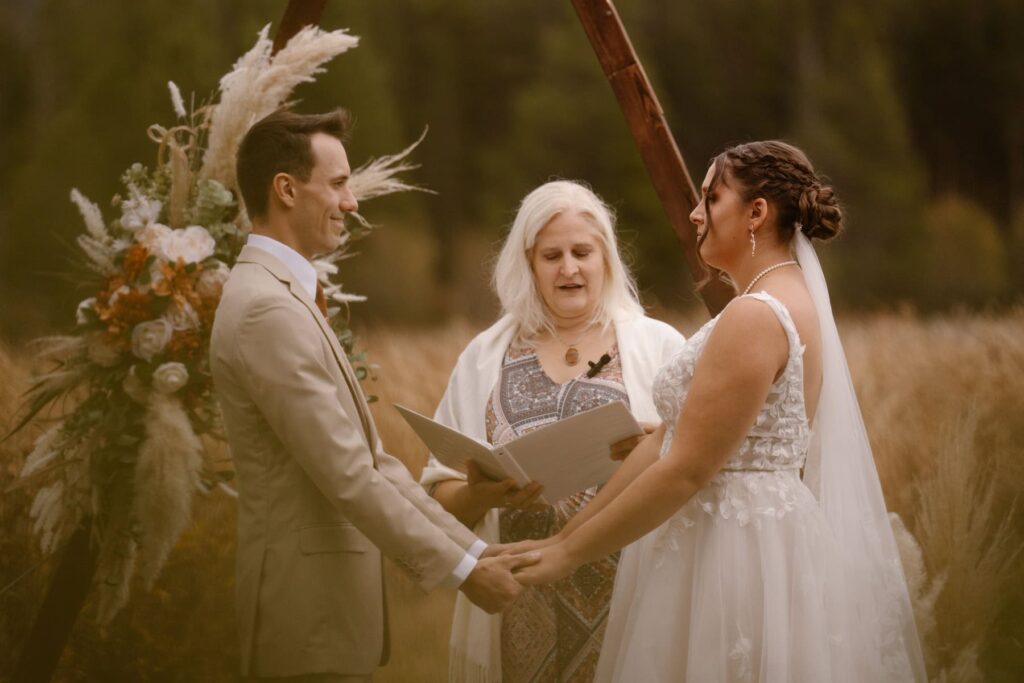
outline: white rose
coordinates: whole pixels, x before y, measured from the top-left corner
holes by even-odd
[[[86,324],[90,321],[86,314],[86,310],[94,309],[96,302],[96,297],[89,297],[78,304],[76,311],[76,320],[77,324],[82,325]]]
[[[90,337],[87,350],[87,354],[90,360],[97,365],[104,367],[112,367],[117,365],[120,360],[121,352],[117,347],[113,345],[101,334],[95,334]]]
[[[204,268],[196,284],[196,292],[205,299],[219,297],[226,281],[230,273],[228,266],[222,262],[217,261],[215,266]]]
[[[132,335],[132,348],[135,355],[144,360],[149,361],[164,349],[172,336],[173,330],[172,325],[166,320],[162,318],[156,320],[146,321],[135,326]]]
[[[151,223],[138,230],[135,234],[136,241],[144,245],[150,253],[157,253],[163,239],[173,231],[170,228],[162,224],[156,223]]]
[[[169,362],[160,365],[153,374],[152,383],[154,389],[160,393],[169,394],[176,392],[186,384],[189,377],[188,372],[184,364],[177,362]]]
[[[198,263],[213,255],[216,243],[205,228],[196,225],[172,231],[160,240],[160,253],[165,260],[174,263],[180,258],[186,263]]]
[[[147,389],[144,382],[138,376],[136,370],[137,366],[133,365],[130,369],[122,384],[122,388],[128,396],[137,402],[141,403],[145,403],[147,396]]]
[[[200,322],[198,315],[192,306],[187,302],[183,302],[169,308],[162,317],[167,320],[174,330],[184,330],[197,328]]]
[[[121,224],[126,230],[135,231],[156,222],[163,204],[158,200],[149,198],[135,191],[130,199],[122,201],[121,206],[122,212]]]

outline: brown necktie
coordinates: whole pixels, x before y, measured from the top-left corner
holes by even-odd
[[[316,285],[315,303],[324,317],[327,318],[328,314],[324,292],[319,280]]]

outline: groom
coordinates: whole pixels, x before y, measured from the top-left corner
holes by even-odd
[[[358,208],[348,184],[350,167],[342,141],[350,120],[343,110],[308,116],[281,109],[253,125],[240,144],[237,160],[238,184],[254,228],[224,288],[211,336],[211,367],[237,472],[239,491],[237,590],[242,675],[260,679],[321,682],[367,680],[388,657],[388,632],[381,554],[387,555],[426,591],[442,584],[458,588],[482,608],[495,613],[510,604],[521,590],[510,570],[536,560],[508,556],[479,559],[486,546],[423,492],[401,462],[385,453],[358,382],[325,317],[324,295],[309,259],[339,247],[346,213]]]

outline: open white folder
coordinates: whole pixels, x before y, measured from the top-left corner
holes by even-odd
[[[616,401],[581,413],[535,430],[500,446],[486,444],[398,404],[395,407],[439,461],[451,468],[464,472],[466,460],[474,459],[486,475],[496,480],[511,478],[521,487],[535,480],[545,487],[539,501],[552,504],[582,490],[605,483],[621,463],[610,458],[610,446],[623,439],[642,434],[642,430],[623,402]]]

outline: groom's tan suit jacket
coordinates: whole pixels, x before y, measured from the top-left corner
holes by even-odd
[[[388,643],[381,551],[406,571],[427,591],[450,575],[476,537],[427,496],[402,463],[383,451],[368,407],[343,350],[312,299],[283,264],[265,251],[246,245],[226,284],[211,333],[211,367],[236,468],[239,493],[237,566],[237,600],[243,676],[287,676],[323,672],[366,676],[386,660]]]

